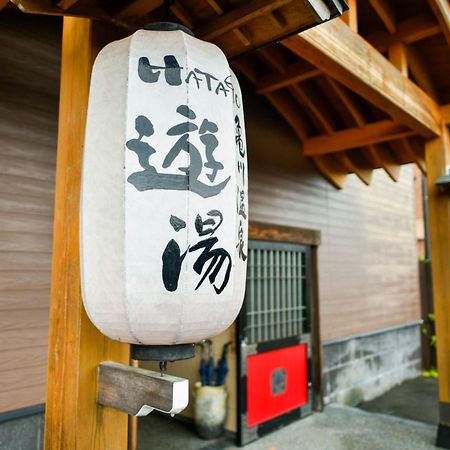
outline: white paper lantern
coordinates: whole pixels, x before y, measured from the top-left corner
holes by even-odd
[[[90,319],[101,332],[114,339],[130,343],[150,345],[169,345],[195,342],[222,332],[233,322],[242,304],[245,287],[248,212],[247,197],[247,164],[243,109],[239,84],[222,52],[214,45],[197,39],[182,31],[158,31],[140,30],[128,38],[109,44],[99,54],[93,67],[88,110],[83,169],[81,211],[81,264],[83,301]]]

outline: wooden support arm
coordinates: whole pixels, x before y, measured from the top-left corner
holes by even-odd
[[[189,392],[189,381],[185,379],[144,369],[108,361],[100,363],[98,371],[98,389],[97,402],[102,405],[111,407],[135,416],[146,416],[154,409],[169,414],[178,414],[188,406]]]

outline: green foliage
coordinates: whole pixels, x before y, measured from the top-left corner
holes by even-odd
[[[422,376],[426,378],[438,378],[438,372],[433,366],[430,370],[426,370],[422,371]]]

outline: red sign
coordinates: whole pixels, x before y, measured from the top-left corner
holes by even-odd
[[[304,405],[308,402],[307,377],[307,344],[298,345],[254,355],[247,358],[247,425],[251,427],[267,421]]]

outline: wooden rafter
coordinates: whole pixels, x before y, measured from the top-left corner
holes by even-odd
[[[335,128],[333,124],[333,115],[329,111],[325,102],[321,102],[320,97],[308,93],[301,85],[297,84],[290,87],[289,91],[292,95],[311,115],[315,123],[317,123],[318,128],[329,135],[333,134]]]
[[[441,109],[443,120],[446,125],[450,125],[450,104],[445,105],[441,106]]]
[[[299,107],[287,93],[282,91],[277,91],[266,94],[266,97],[279,113],[284,117],[286,121],[292,128],[302,142],[308,137],[308,127],[303,121],[299,112]],[[257,71],[248,60],[241,59],[234,62],[234,66],[248,79],[254,84],[258,78],[258,73]]]
[[[334,155],[335,157],[347,171],[353,173],[367,186],[371,184],[373,170],[369,168],[363,167],[361,163],[356,163],[351,156],[346,152],[342,152]]]
[[[330,77],[327,76],[326,79],[329,85],[334,92],[347,109],[352,117],[355,123],[359,127],[365,126],[366,122],[363,111],[361,109],[358,103],[351,98],[348,91],[346,91],[344,87]]]
[[[409,69],[417,84],[434,99],[436,100],[439,98],[438,91],[435,86],[434,82],[431,77],[424,61],[422,57],[419,52],[417,52],[413,45],[407,45],[406,48],[406,52]]]
[[[317,156],[312,158],[313,161],[317,168],[322,174],[332,185],[338,189],[343,189],[345,185],[346,179],[349,173],[343,168],[341,164],[336,161],[333,155],[325,155],[323,156]]]
[[[439,23],[446,38],[448,44],[450,47],[450,5],[448,0],[428,0],[429,3]]]
[[[395,120],[408,126],[417,132],[425,136],[430,136],[440,133],[440,125],[441,120],[439,106],[424,92],[402,74],[360,36],[355,33],[340,20],[335,20],[322,24],[319,28],[307,30],[299,35],[285,39],[282,44],[346,86],[388,114]]]
[[[418,166],[422,173],[426,175],[426,169],[424,155],[423,150],[415,141],[408,139],[398,139],[400,140],[395,140],[389,143],[390,147],[393,149],[394,153],[399,155],[403,159],[414,163]]]
[[[126,20],[130,18],[135,19],[144,16],[155,9],[163,4],[163,0],[134,0],[125,4],[124,4],[122,8],[116,13],[115,18],[118,20]]]
[[[381,144],[375,144],[367,146],[366,150],[366,156],[371,162],[374,167],[378,167],[383,168],[390,178],[395,182],[397,182],[400,174],[400,170],[401,166],[396,160],[390,150],[388,146]]]
[[[283,98],[283,94],[286,95],[283,91],[274,91],[266,94],[266,96],[291,125],[303,143],[309,134],[307,128],[303,122],[298,123],[299,117],[298,106],[297,108],[290,103],[290,97]],[[329,182],[338,189],[344,188],[346,178],[348,173],[341,163],[332,157],[324,156],[326,157],[318,156],[312,159],[316,167]],[[288,88],[291,95],[312,114],[312,119],[327,133],[332,133],[333,129],[332,120],[322,114],[320,105],[316,105],[317,97],[313,100],[306,94],[302,90],[301,86],[298,84]],[[282,77],[287,71],[285,62],[280,52],[276,52],[273,48],[263,48],[258,53],[260,57],[270,68],[274,70]]]
[[[360,149],[371,164],[373,168],[382,168],[395,183],[398,179],[400,171],[400,166],[386,146],[377,144],[371,144]],[[358,103],[350,96],[350,92],[346,91],[345,88],[331,78],[327,77],[327,80],[332,88],[350,113],[355,123],[359,127],[363,127],[366,123],[365,116]]]
[[[57,6],[63,10],[67,10],[68,9],[78,2],[80,0],[60,0],[57,2]]]
[[[407,52],[405,44],[399,41],[390,46],[388,50],[388,57],[390,61],[404,76],[408,77],[408,63]]]
[[[195,33],[197,37],[207,40],[212,40],[229,31],[244,25],[254,19],[271,12],[291,2],[291,0],[251,0],[244,3],[244,5],[229,12],[210,21],[207,24],[196,29]]]
[[[171,7],[170,10],[171,12],[176,18],[180,23],[191,29],[195,28],[195,21],[192,16],[190,12],[179,2],[175,2]]]
[[[283,73],[273,73],[263,76],[256,86],[257,93],[263,94],[271,92],[299,82],[301,82],[318,76],[322,73],[318,69],[312,66],[308,63],[304,61],[300,61],[287,67]]]
[[[357,4],[357,0],[347,0],[347,5],[348,3],[349,8],[341,17],[341,18],[353,31],[358,32],[358,21],[357,12],[358,8]]]
[[[250,46],[251,42],[247,35],[241,30],[238,28],[234,28],[233,32],[238,39],[246,46]],[[223,8],[219,3],[217,0],[206,0],[207,2],[210,6],[215,12],[217,15],[222,16],[225,12]]]
[[[369,0],[370,3],[387,29],[390,33],[394,33],[396,30],[396,19],[395,14],[390,2],[387,0]]]
[[[335,132],[332,135],[315,137],[307,139],[304,143],[304,151],[305,155],[315,156],[323,154],[333,153],[343,151],[350,149],[388,141],[414,135],[415,133],[400,123],[388,120],[384,120],[366,125],[362,127]]]
[[[441,29],[434,17],[425,15],[410,18],[397,24],[396,32],[391,33],[384,31],[378,31],[364,37],[367,41],[379,51],[384,52],[388,50],[390,46],[400,41],[406,44],[410,44],[422,40],[440,33]]]
[[[268,99],[272,104],[280,113],[291,126],[301,141],[306,141],[308,134],[308,128],[302,120],[299,114],[299,106],[293,101],[291,97],[284,92],[278,91],[266,95]]]

